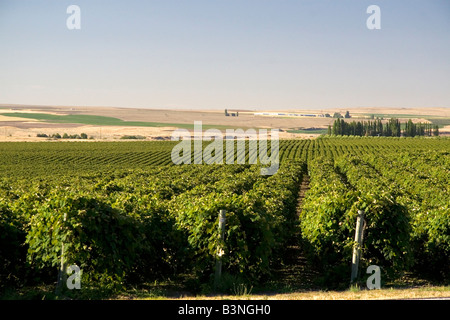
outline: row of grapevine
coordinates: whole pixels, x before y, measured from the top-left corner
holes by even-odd
[[[0,153],[1,157],[0,168],[1,176],[21,177],[27,177],[39,175],[45,177],[56,175],[78,175],[82,173],[109,172],[119,169],[135,169],[173,164],[171,158],[171,151],[178,142],[164,141],[135,141],[133,142],[67,142],[59,143],[51,142],[29,143],[22,142],[12,143],[0,143]],[[357,137],[325,137],[313,140],[309,139],[295,140],[279,140],[279,162],[298,160],[307,161],[319,156],[337,157],[347,154],[359,155],[366,154],[399,152],[435,150],[450,151],[450,144],[448,139],[442,138],[403,138]],[[235,141],[234,157],[235,161],[242,156],[247,164],[249,160],[249,141],[245,141],[245,149],[239,148]],[[223,152],[223,163],[229,163],[226,158],[226,146],[229,141],[224,141]],[[191,159],[194,160],[194,145],[192,151]],[[204,141],[202,149],[209,143]]]
[[[424,261],[433,268],[434,275],[446,279],[449,275],[449,247],[448,194],[443,196],[437,195],[435,204],[440,203],[439,211],[428,208],[426,216],[415,208],[414,204],[400,185],[392,182],[393,174],[398,180],[402,169],[399,165],[390,177],[375,169],[372,164],[354,156],[345,156],[334,159],[325,157],[309,161],[308,168],[311,179],[310,189],[303,202],[300,221],[303,243],[311,259],[321,270],[327,283],[344,284],[348,283],[348,272],[354,243],[355,223],[358,210],[365,211],[365,227],[362,254],[362,267],[373,264],[381,266],[387,276],[406,271],[420,271],[420,266]],[[378,165],[382,167],[385,159],[378,159]],[[365,157],[376,159],[373,154]],[[422,239],[426,233],[426,240]]]
[[[12,181],[4,178],[0,184],[0,229],[7,237],[1,239],[0,258],[6,267],[0,274],[2,285],[17,281],[31,281],[37,277],[53,282],[61,256],[61,249],[64,244],[65,256],[68,264],[77,264],[83,271],[83,284],[113,288],[131,282],[149,281],[160,276],[192,272],[205,282],[211,274],[217,254],[218,238],[218,211],[224,208],[227,212],[227,228],[223,258],[226,272],[253,280],[270,273],[272,262],[278,258],[294,229],[297,190],[304,170],[304,164],[293,162],[281,166],[277,174],[269,177],[260,175],[260,167],[255,165],[163,166],[142,170],[123,170],[105,174],[87,174],[77,177],[56,177],[52,180],[31,179],[26,186],[23,180]]]
[[[375,264],[395,270],[408,270],[412,263],[412,253],[410,250],[410,235],[411,231],[410,216],[406,207],[397,201],[397,190],[375,170],[369,165],[362,161],[357,156],[337,158],[335,162],[336,169],[346,176],[347,181],[357,190],[358,198],[357,209],[364,210],[367,224],[366,229],[366,235],[364,239],[369,264]]]
[[[302,245],[307,253],[309,258],[319,269],[324,276],[323,281],[327,283],[336,281],[348,272],[348,256],[351,255],[353,219],[355,213],[350,210],[356,199],[352,189],[343,181],[341,176],[335,172],[333,161],[328,158],[316,158],[308,162],[308,170],[310,178],[310,189],[303,200],[299,217],[300,227],[303,241]]]
[[[397,156],[383,155],[376,157],[367,155],[363,158],[376,169],[378,173],[387,179],[397,194],[397,201],[407,208],[411,218],[411,234],[412,248],[416,256],[415,262],[422,272],[448,277],[450,272],[450,190],[448,182],[450,178],[450,161],[448,153],[432,151],[427,153],[415,154],[403,153]]]

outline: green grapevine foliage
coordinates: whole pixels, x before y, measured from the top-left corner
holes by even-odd
[[[323,273],[324,284],[348,282],[357,210],[365,210],[366,218],[362,256],[362,265],[378,264],[387,272],[415,271],[432,274],[440,279],[449,279],[450,250],[450,140],[445,138],[343,137],[280,141],[280,168],[274,176],[260,176],[260,166],[247,164],[217,165],[172,165],[170,156],[174,142],[120,142],[0,143],[0,290],[33,281],[54,282],[61,259],[62,246],[66,264],[77,264],[83,270],[82,281],[86,286],[115,288],[132,283],[152,281],[161,277],[191,273],[206,281],[214,271],[214,265],[220,247],[225,271],[255,281],[270,274],[273,264],[283,257],[284,249],[295,233],[301,232],[302,245],[311,260]],[[300,184],[307,174],[310,179],[310,188],[298,209],[297,201]],[[225,242],[219,242],[218,212],[226,209]]]

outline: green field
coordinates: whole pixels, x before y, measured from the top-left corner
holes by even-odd
[[[286,132],[292,133],[309,134],[327,134],[328,130],[329,129],[314,128],[310,128],[312,129],[301,129],[289,130]]]
[[[306,261],[305,267],[317,272],[313,286],[323,289],[348,287],[356,215],[358,209],[366,212],[366,224],[361,265],[361,270],[374,263],[381,267],[383,283],[400,279],[407,273],[445,285],[449,283],[450,229],[450,138],[323,137],[315,140],[280,140],[280,168],[274,176],[261,176],[259,165],[242,164],[222,165],[172,165],[170,154],[177,142],[42,142],[0,143],[0,271],[0,292],[9,292],[27,286],[54,286],[61,259],[61,249],[64,244],[66,263],[78,265],[83,271],[82,284],[84,290],[105,290],[116,294],[133,287],[174,279],[195,293],[216,290],[230,293],[241,285],[257,287],[275,281],[276,270],[287,263],[289,247],[296,246]],[[214,288],[214,270],[218,252],[222,252],[223,278]],[[218,212],[226,209],[227,217],[224,241],[219,237]],[[301,184],[309,180],[307,193],[299,199]],[[77,297],[77,290],[64,293]],[[365,283],[365,276],[362,270],[361,283]]]
[[[45,122],[66,124],[64,123],[72,123],[88,125],[109,126],[124,126],[147,127],[174,127],[194,130],[194,124],[167,123],[134,121],[126,121],[112,117],[92,115],[57,115],[45,113],[17,113],[2,113],[3,116],[14,117],[37,120]],[[220,129],[226,127],[219,125],[202,125],[203,129],[217,128]]]
[[[445,126],[449,126],[450,124],[450,120],[449,118],[431,117],[430,117],[426,119],[430,121],[435,125],[438,125],[440,129],[441,128]]]
[[[376,118],[385,119],[397,118],[408,119],[422,118],[427,120],[431,122],[432,124],[437,125],[441,128],[450,125],[450,118],[446,117],[439,116],[433,115],[428,115],[406,114],[386,114],[378,113],[372,114],[366,113],[368,114],[360,114],[365,117],[369,117],[373,116],[376,120]],[[359,115],[354,116],[357,118],[358,116]]]

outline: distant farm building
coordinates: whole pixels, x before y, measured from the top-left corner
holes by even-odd
[[[225,109],[225,116],[230,116],[234,117],[237,116],[235,117],[239,116],[239,112],[235,112],[229,113],[227,109]]]
[[[267,112],[256,112],[258,113],[254,113],[254,115],[271,116],[279,116],[298,117],[325,117],[325,115],[323,114],[310,114],[292,113],[285,113]]]

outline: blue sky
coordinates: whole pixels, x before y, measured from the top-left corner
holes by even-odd
[[[450,1],[446,0],[218,0],[103,1],[96,0],[0,0],[0,103],[165,108],[319,109],[341,107],[450,107]],[[67,7],[73,3],[81,8],[81,30],[70,30],[66,27]],[[381,8],[381,30],[370,30],[366,27],[367,7],[374,4]]]

